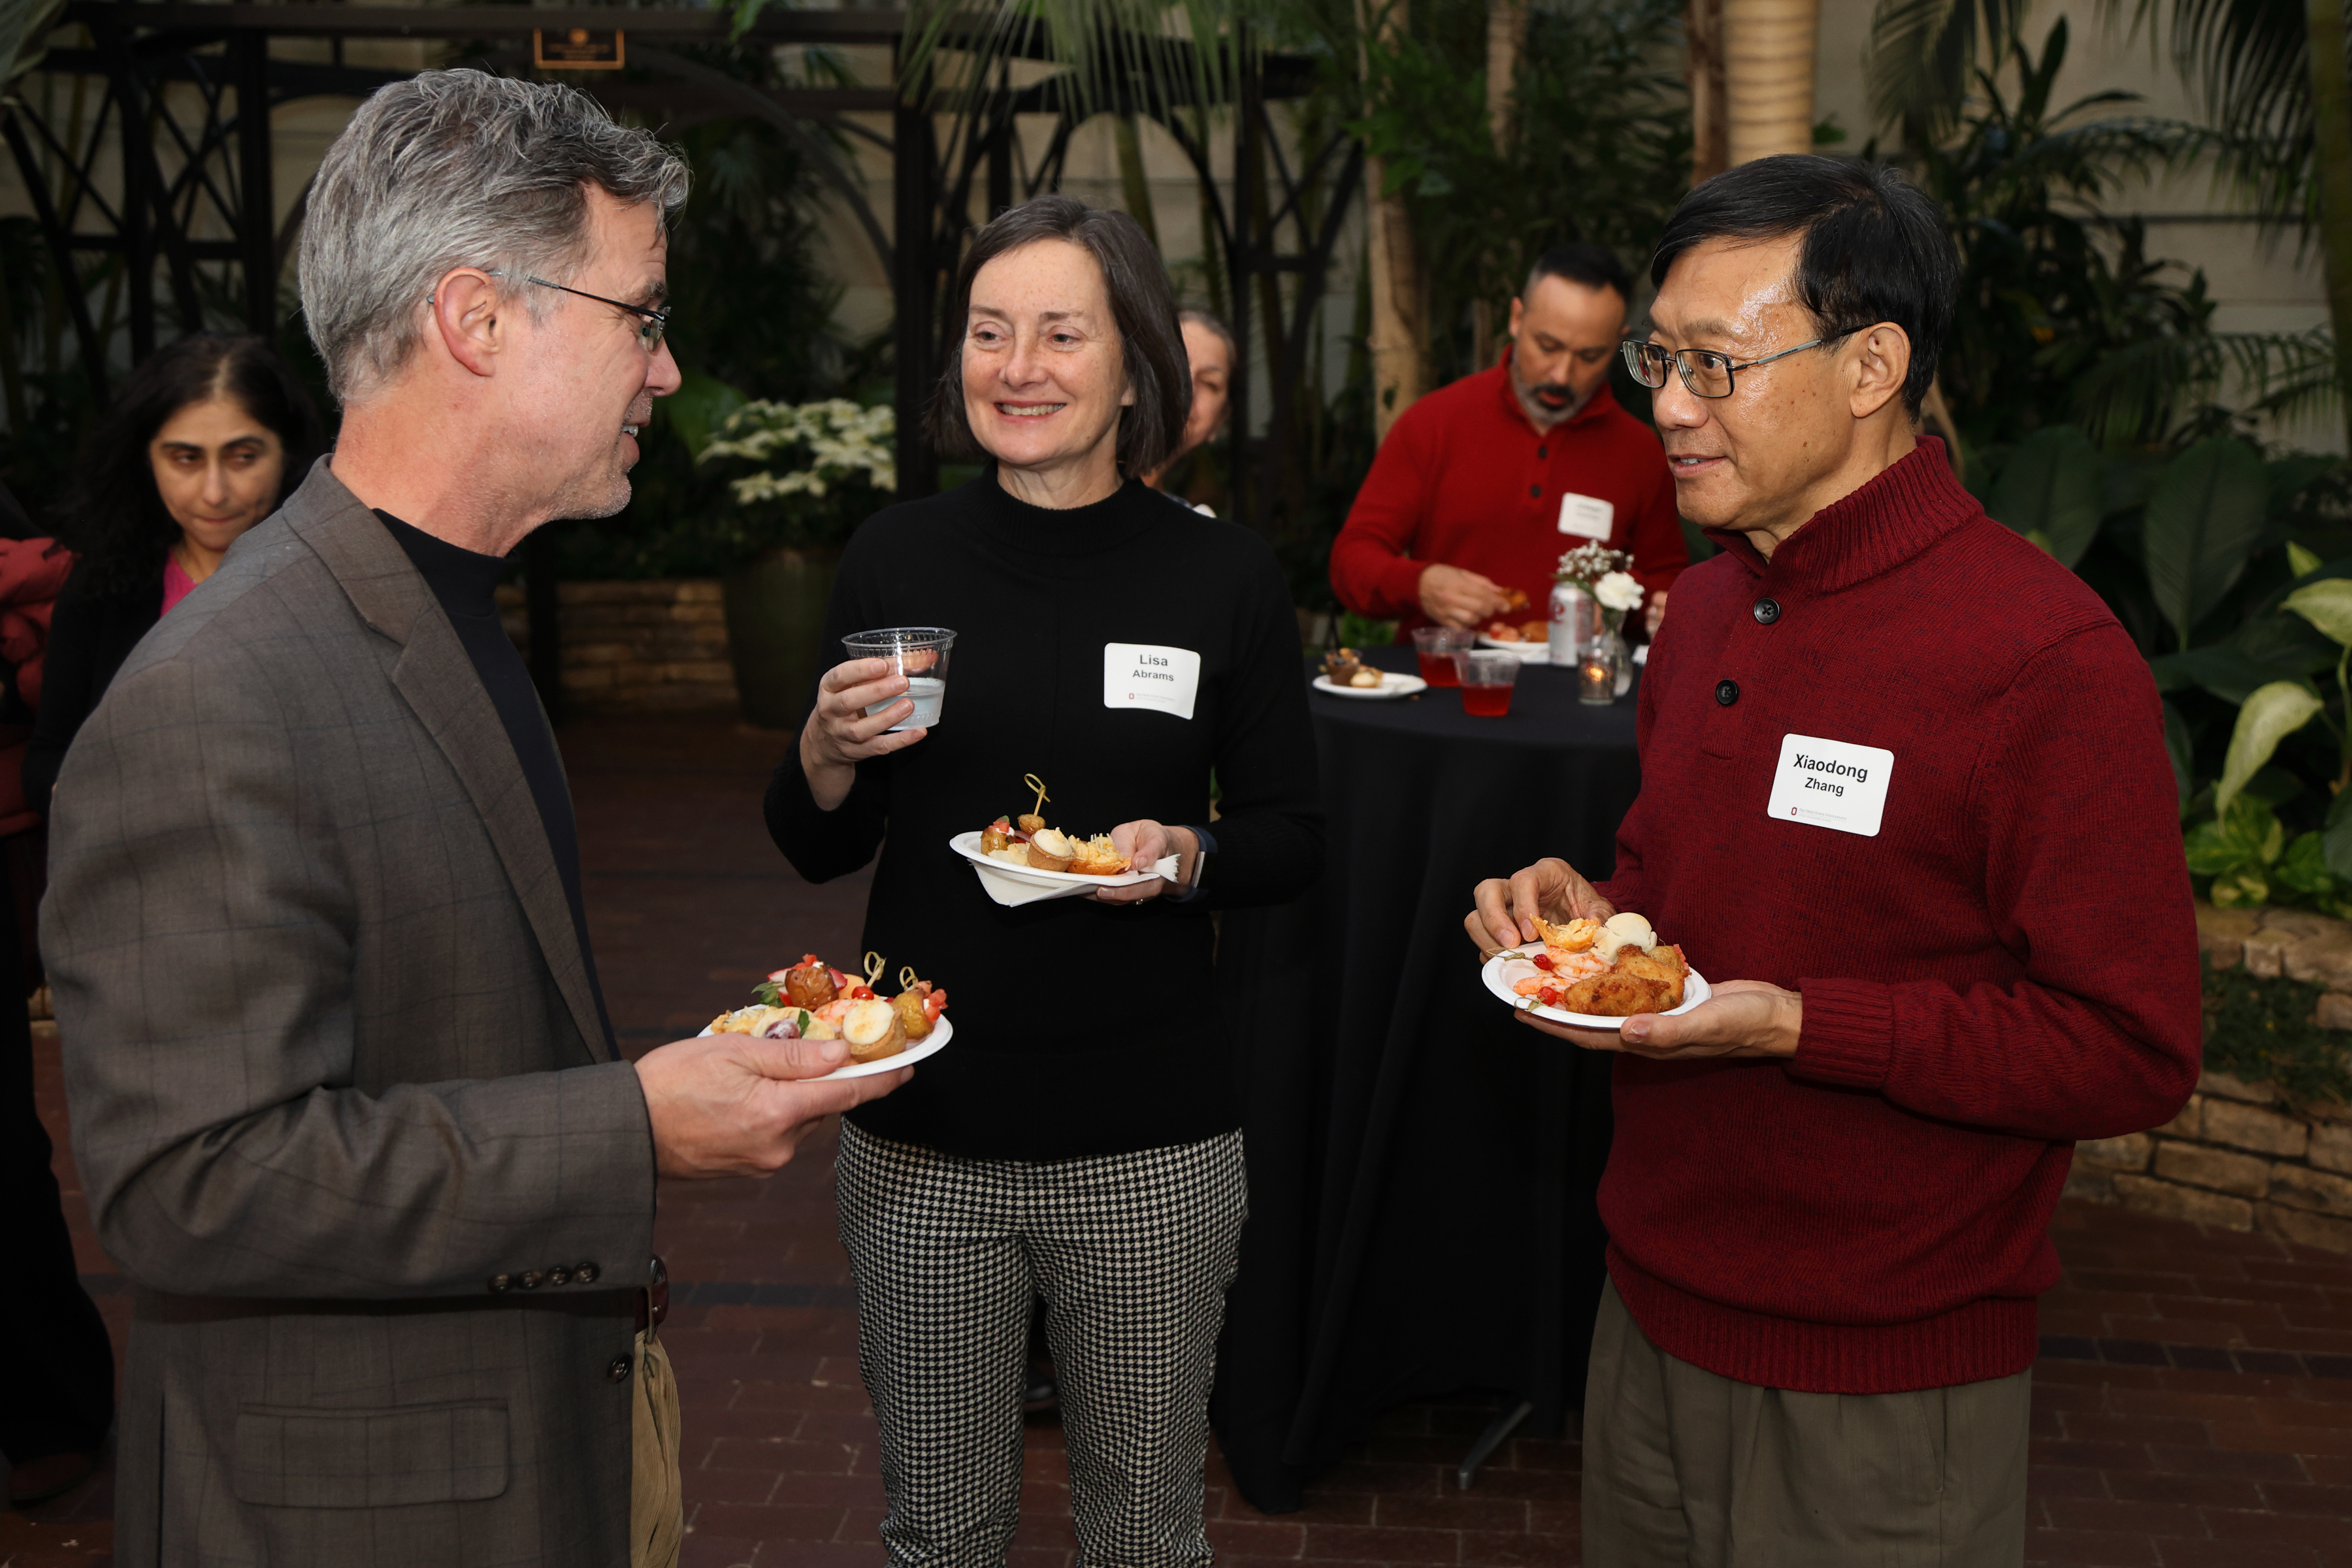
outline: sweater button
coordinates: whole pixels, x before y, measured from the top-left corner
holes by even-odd
[[[1718,680],[1715,689],[1716,699],[1719,705],[1727,708],[1735,704],[1739,698],[1739,689],[1737,683],[1728,678]]]
[[[1538,451],[1538,459],[1543,459],[1548,458],[1548,447],[1539,445]]]
[[[1752,607],[1753,617],[1759,624],[1769,626],[1775,624],[1783,613],[1777,601],[1768,596],[1758,600]]]
[[[1540,484],[1530,484],[1530,497],[1539,498],[1542,493]]]

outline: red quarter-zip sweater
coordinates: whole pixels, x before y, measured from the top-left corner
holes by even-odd
[[[2192,909],[2158,695],[2146,664],[2097,595],[2045,553],[1983,514],[1932,439],[1761,557],[1741,535],[1717,535],[1727,552],[1684,574],[1643,677],[1638,726],[1643,788],[1620,829],[1618,864],[1603,895],[1649,919],[1709,979],[1754,978],[1802,992],[1804,1026],[1793,1059],[1669,1063],[1621,1056],[1614,1073],[1615,1139],[1600,1193],[1612,1275],[1634,1321],[1666,1352],[1733,1380],[1794,1390],[1871,1394],[1956,1384],[2017,1373],[2035,1359],[2037,1297],[2060,1277],[2047,1227],[2077,1140],[2120,1135],[2165,1122],[2187,1101],[2200,1058],[2200,979]],[[1767,813],[1787,735],[1892,752],[1880,832],[1870,837]]]
[[[1560,531],[1564,498],[1577,494],[1607,502],[1613,511],[1608,544],[1633,556],[1634,574],[1653,592],[1667,589],[1688,562],[1664,456],[1654,432],[1622,410],[1604,383],[1576,415],[1543,432],[1535,429],[1510,384],[1507,360],[1420,399],[1399,417],[1381,445],[1330,554],[1330,580],[1339,603],[1359,614],[1400,620],[1399,639],[1429,622],[1419,605],[1419,575],[1432,563],[1459,566],[1528,593],[1532,609],[1523,618],[1544,619],[1559,555],[1593,540]]]

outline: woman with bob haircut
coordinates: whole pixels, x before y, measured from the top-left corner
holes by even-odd
[[[1291,900],[1319,874],[1323,834],[1295,615],[1284,574],[1257,535],[1171,503],[1140,481],[1175,449],[1191,400],[1190,373],[1165,271],[1130,217],[1052,195],[1010,209],[979,231],[961,267],[947,318],[958,333],[929,415],[940,447],[988,464],[971,484],[877,513],[845,550],[825,635],[908,625],[954,629],[950,689],[936,729],[890,730],[914,711],[887,660],[849,660],[823,676],[794,754],[776,773],[765,804],[772,837],[802,875],[822,882],[878,859],[863,944],[949,991],[956,1038],[904,1088],[845,1118],[836,1171],[840,1230],[857,1283],[861,1368],[880,1426],[886,1545],[895,1564],[1001,1563],[1017,1524],[1030,1302],[1045,1298],[1084,1561],[1142,1568],[1208,1563],[1202,1501],[1213,1354],[1246,1205],[1238,1101],[1213,989],[1211,910]],[[993,902],[949,839],[1034,806],[1027,773],[1048,784],[1048,823],[1082,837],[1103,832],[1140,868],[1174,858],[1174,878],[1009,907]]]
[[[236,539],[274,512],[326,445],[320,416],[289,366],[260,336],[207,333],[189,336],[152,354],[129,376],[80,452],[61,532],[79,557],[54,608],[39,710],[22,771],[26,802],[46,814],[65,752],[139,640],[194,586],[210,575]]]

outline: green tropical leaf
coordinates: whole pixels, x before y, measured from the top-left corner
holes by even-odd
[[[1986,510],[1992,518],[2043,544],[2061,563],[2073,569],[2095,539],[2102,520],[2105,464],[2100,455],[2076,426],[2062,426],[2044,428],[2024,438],[2007,457],[1987,499]]]
[[[2193,739],[2180,712],[2170,701],[2164,701],[2162,707],[2166,746],[2175,776],[2179,805],[2184,811],[2191,795],[2192,776]]]
[[[2320,832],[2307,832],[2298,836],[2283,854],[2275,871],[2276,880],[2308,898],[2325,898],[2336,892],[2336,882],[2326,858]]]
[[[2346,882],[2352,883],[2352,789],[2337,793],[2331,804],[2322,833],[2323,847],[2330,871]]]
[[[2317,554],[2297,542],[2291,542],[2285,546],[2293,575],[2297,579],[2309,575],[2322,567],[2325,563]]]
[[[2146,504],[2143,537],[2150,589],[2158,606],[2186,647],[2195,627],[2235,585],[2264,531],[2267,479],[2261,458],[2242,441],[2224,436],[2200,441],[2168,463],[2158,477]]]
[[[739,390],[711,376],[692,371],[683,372],[679,387],[674,394],[656,405],[673,426],[691,454],[699,457],[729,416],[744,406],[749,399]]]
[[[2216,808],[2226,816],[2237,795],[2269,760],[2282,740],[2305,726],[2323,708],[2322,700],[2307,686],[2293,681],[2276,681],[2250,693],[2241,710],[2225,758],[2224,770],[2216,793]]]
[[[2335,578],[2316,582],[2297,589],[2284,601],[2284,608],[2302,616],[2339,646],[2352,647],[2352,580]]]

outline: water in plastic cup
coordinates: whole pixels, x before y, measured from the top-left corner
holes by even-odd
[[[905,696],[914,703],[913,716],[893,729],[928,728],[937,723],[943,705],[944,680],[927,677],[911,677],[908,680],[908,690]],[[869,713],[879,710],[870,709]]]
[[[844,646],[851,658],[884,658],[891,660],[895,668],[908,679],[908,690],[903,695],[914,704],[914,711],[906,719],[893,725],[889,732],[931,727],[940,721],[943,706],[945,679],[955,632],[943,627],[893,627],[856,633],[844,639]],[[892,698],[866,708],[868,716],[881,712],[900,699]]]

